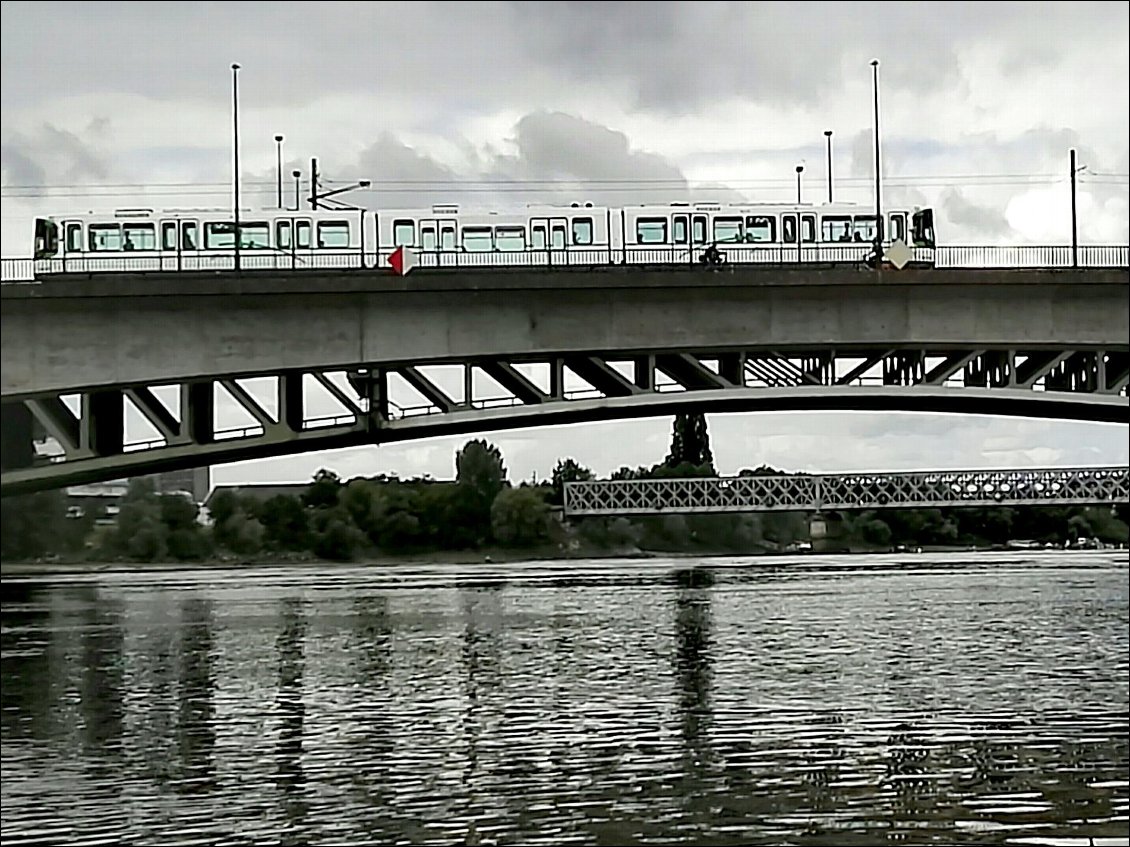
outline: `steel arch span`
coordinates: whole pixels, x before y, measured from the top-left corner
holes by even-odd
[[[454,382],[439,379],[428,364],[365,365],[345,371],[290,371],[269,375],[267,392],[250,387],[244,375],[164,385],[117,386],[8,401],[3,405],[3,465],[0,494],[9,495],[155,472],[342,448],[507,429],[658,416],[686,410],[721,413],[771,411],[906,411],[1047,418],[1130,424],[1127,388],[1130,353],[1062,348],[1026,351],[1006,350],[905,348],[892,350],[812,351],[721,350],[647,352],[627,359],[595,353],[548,357],[538,361],[495,358],[449,363],[457,372]],[[224,427],[225,408],[240,410],[245,426]],[[49,440],[59,448],[47,461],[36,455],[36,444]],[[141,421],[147,433],[138,438],[129,421]]]

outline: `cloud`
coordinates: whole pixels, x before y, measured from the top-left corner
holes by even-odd
[[[16,131],[7,133],[0,148],[6,185],[24,185],[41,186],[47,182],[91,182],[107,177],[108,168],[103,156],[89,146],[73,132],[45,123],[29,134]],[[101,132],[104,124],[94,127]]]

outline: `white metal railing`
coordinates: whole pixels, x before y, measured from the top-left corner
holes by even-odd
[[[685,246],[575,248],[517,252],[418,251],[415,256],[418,269],[540,268],[585,268],[620,265],[692,265],[700,262],[707,245],[697,245],[690,250]],[[1075,256],[1070,246],[1031,245],[1017,246],[957,246],[913,249],[913,264],[943,268],[1125,268],[1130,266],[1130,245],[1081,245]],[[0,278],[5,283],[29,282],[56,274],[218,272],[235,270],[235,255],[228,252],[211,256],[88,256],[45,259],[3,258],[0,262]],[[726,264],[787,266],[802,264],[862,264],[870,249],[869,245],[770,245],[764,246],[719,244],[718,251]],[[239,264],[241,272],[388,269],[391,249],[372,252],[334,251],[295,255],[273,251],[242,251]]]

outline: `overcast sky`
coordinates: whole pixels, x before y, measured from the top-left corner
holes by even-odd
[[[1068,149],[1079,150],[1079,230],[1083,243],[1128,242],[1130,3],[1108,3],[188,3],[2,3],[2,247],[4,256],[28,256],[32,216],[134,205],[222,206],[231,201],[231,63],[238,61],[244,195],[264,207],[275,201],[275,134],[284,133],[285,171],[308,168],[315,155],[327,180],[372,179],[375,189],[353,197],[371,208],[443,202],[506,207],[548,197],[618,203],[696,198],[789,200],[795,195],[795,165],[803,162],[805,200],[826,196],[825,129],[832,129],[836,198],[872,202],[872,58],[880,59],[884,201],[935,205],[942,243],[1069,243]],[[808,470],[1127,462],[1127,428],[1004,419],[913,415],[712,415],[711,433],[723,473],[763,463]],[[495,434],[514,476],[547,475],[557,457],[570,454],[599,471],[659,461],[667,449],[669,418]],[[218,481],[306,478],[321,465],[347,475],[385,471],[451,476],[458,438],[216,468]]]

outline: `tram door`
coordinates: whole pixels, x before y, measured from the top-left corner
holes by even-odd
[[[672,241],[674,245],[673,261],[677,263],[690,263],[694,261],[693,253],[690,246],[690,219],[688,214],[682,213],[672,216]]]
[[[180,250],[179,259],[181,268],[185,270],[196,270],[200,268],[201,262],[200,258],[201,234],[198,222],[194,220],[180,220]]]
[[[182,269],[182,265],[178,241],[178,221],[169,219],[164,219],[159,222],[158,246],[162,271],[177,271]]]
[[[567,218],[533,218],[530,222],[530,234],[531,264],[546,264],[552,266],[565,266],[568,262],[567,242],[568,224]]]

